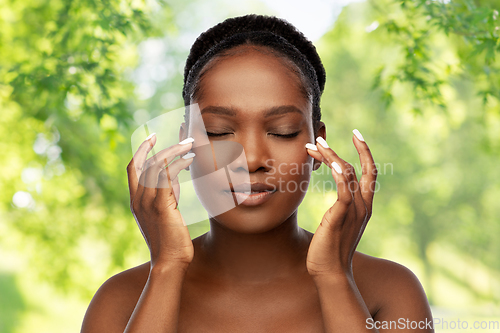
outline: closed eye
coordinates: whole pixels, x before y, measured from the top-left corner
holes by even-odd
[[[287,134],[273,133],[268,133],[271,135],[281,138],[291,138],[295,137],[299,135],[301,131],[297,131],[297,132]]]
[[[301,131],[297,131],[297,132],[285,134],[275,133],[269,133],[269,135],[270,135],[281,138],[291,138],[295,137],[299,135]],[[217,133],[211,132],[207,132],[207,136],[212,137],[221,137],[232,134],[234,133],[227,132]]]
[[[207,136],[212,137],[221,137],[226,135],[233,134],[228,132],[219,133],[207,132]]]

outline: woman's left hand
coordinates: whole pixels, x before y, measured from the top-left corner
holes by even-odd
[[[323,138],[318,137],[316,146],[318,150],[307,149],[308,154],[317,160],[324,162],[332,169],[332,174],[336,183],[338,196],[337,201],[325,213],[319,226],[311,241],[307,256],[307,269],[310,275],[314,278],[327,275],[343,275],[352,278],[352,259],[357,245],[372,214],[372,207],[377,175],[377,169],[370,151],[366,143],[353,135],[353,142],[359,154],[362,170],[362,178],[358,181],[353,166],[342,159],[329,147]]]

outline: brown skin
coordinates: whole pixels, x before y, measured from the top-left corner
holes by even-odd
[[[141,146],[128,167],[132,209],[150,249],[151,261],[116,275],[104,283],[93,298],[84,320],[82,332],[360,332],[433,332],[433,330],[367,329],[366,318],[373,318],[377,321],[404,320],[423,321],[432,319],[425,294],[418,280],[412,272],[399,264],[358,253],[355,249],[372,211],[373,193],[370,187],[376,181],[376,169],[368,146],[353,136],[353,142],[360,155],[363,173],[359,183],[351,165],[339,158],[332,149],[317,144],[318,151],[306,150],[305,143],[313,143],[316,134],[326,139],[325,127],[322,123],[317,134],[313,132],[310,101],[301,93],[299,78],[278,58],[248,46],[246,51],[225,58],[211,67],[201,82],[202,94],[194,101],[200,105],[207,132],[228,134],[209,138],[213,140],[232,140],[244,145],[251,182],[267,182],[279,189],[266,203],[253,207],[239,206],[210,220],[211,230],[191,241],[176,205],[175,195],[170,188],[155,188],[154,179],[160,174],[160,183],[168,182],[165,171],[160,172],[159,166],[167,164],[176,156],[189,151],[191,144],[184,146],[176,145],[158,154],[158,160],[168,159],[143,173],[136,165],[142,165],[156,138],[152,138]],[[308,182],[311,173],[293,174],[293,166],[307,164],[316,170],[322,161],[330,165],[334,160],[341,166],[343,174],[331,173],[338,187],[338,199],[326,213],[315,235],[297,226],[297,210],[305,191],[287,191],[286,184]],[[192,162],[179,159],[168,167],[169,175],[175,185],[175,175]],[[290,112],[265,118],[265,112],[271,108],[285,105],[294,107],[300,112]],[[204,112],[210,106],[224,107],[234,112],[235,116]],[[137,180],[138,174],[149,187],[144,187]],[[288,138],[278,136],[298,132],[296,136]],[[182,138],[188,136],[183,126]]]

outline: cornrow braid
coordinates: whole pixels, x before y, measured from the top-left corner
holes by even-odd
[[[213,58],[225,55],[230,49],[240,45],[246,44],[266,47],[272,50],[275,56],[286,58],[298,67],[301,75],[305,78],[306,90],[312,96],[313,112],[312,116],[314,130],[316,130],[321,118],[321,112],[319,104],[321,95],[324,89],[326,74],[320,58],[313,44],[299,31],[291,24],[284,20],[272,16],[268,16],[251,14],[227,19],[204,32],[196,40],[192,46],[185,65],[183,95],[185,106],[190,105],[190,100],[197,88],[200,74],[207,63]]]

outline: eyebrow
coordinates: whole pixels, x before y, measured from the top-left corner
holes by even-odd
[[[303,116],[304,116],[303,112],[298,108],[292,105],[284,105],[280,106],[273,107],[264,111],[264,118],[273,117],[271,116],[283,115],[289,113],[298,113]],[[200,111],[201,114],[208,113],[230,116],[237,116],[237,112],[235,109],[226,107],[216,106],[207,106]]]
[[[265,112],[264,117],[266,118],[278,115],[281,115],[289,113],[297,113],[303,116],[304,116],[303,112],[298,108],[292,105],[284,105],[282,106],[274,107],[266,111]]]
[[[206,113],[210,113],[222,115],[232,116],[236,116],[238,114],[237,113],[234,109],[225,107],[215,106],[209,106],[204,108],[199,112],[202,114]]]

